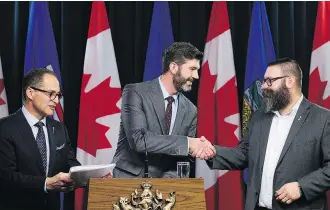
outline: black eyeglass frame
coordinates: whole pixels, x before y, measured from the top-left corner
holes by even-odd
[[[44,93],[48,93],[47,94],[51,100],[55,100],[56,98],[57,97],[58,97],[58,101],[59,99],[60,101],[63,96],[62,93],[58,93],[54,91],[48,91],[44,90],[34,87],[30,86],[31,89],[39,91]]]
[[[269,87],[272,86],[272,83],[279,79],[284,79],[282,78],[291,77],[286,75],[284,76],[272,78],[268,78],[261,80],[261,84],[262,84],[266,83]]]

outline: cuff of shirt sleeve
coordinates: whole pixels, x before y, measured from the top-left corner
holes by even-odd
[[[188,154],[190,154],[189,145],[189,140],[187,136],[187,140],[188,150],[187,148]]]
[[[47,178],[45,180],[44,188],[44,192],[47,193],[48,193],[46,184]]]

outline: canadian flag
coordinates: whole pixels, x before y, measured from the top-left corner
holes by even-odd
[[[197,135],[206,137],[211,143],[222,146],[231,147],[237,146],[240,138],[240,124],[238,103],[236,79],[233,55],[231,36],[226,2],[213,2],[207,38],[205,48],[198,95],[198,114]],[[210,170],[204,160],[196,160],[196,177],[200,177],[204,178],[207,210],[226,210],[228,209],[239,210],[243,209],[243,196],[240,171],[234,171]]]
[[[1,58],[0,56],[0,118],[2,118],[8,116],[8,109],[6,93],[4,83],[2,67]]]
[[[104,1],[93,1],[85,55],[84,68],[82,79],[78,133],[77,154],[77,158],[83,165],[92,164],[107,164],[111,162],[117,147],[120,121],[121,93],[121,86],[116,61],[112,38],[105,6]],[[82,209],[82,189],[77,189],[76,195],[75,210]]]
[[[324,107],[330,109],[330,86],[329,82],[330,80],[330,61],[329,57],[330,53],[330,2],[318,2],[318,8],[314,36],[313,49],[311,57],[310,71],[309,84],[308,99],[312,102]],[[328,190],[327,194],[328,208],[330,208],[330,193]]]

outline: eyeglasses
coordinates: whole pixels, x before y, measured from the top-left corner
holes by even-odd
[[[272,86],[272,83],[279,79],[285,78],[290,76],[280,76],[282,77],[268,78],[261,80],[262,85],[263,84],[265,83],[269,86]]]
[[[33,89],[47,94],[51,100],[55,100],[55,99],[57,96],[59,101],[62,97],[62,94],[60,93],[58,93],[54,91],[48,91],[44,90],[34,87],[29,87]]]

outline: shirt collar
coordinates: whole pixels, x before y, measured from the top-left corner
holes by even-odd
[[[38,121],[39,123],[39,120],[31,114],[28,111],[23,104],[22,110],[23,114],[25,117],[28,123],[31,127],[34,126]],[[46,119],[45,117],[41,120],[40,121],[44,123],[45,127],[46,125]]]
[[[161,81],[161,75],[158,79],[159,81],[160,87],[162,91],[164,99],[165,101],[166,99],[166,98],[170,96],[170,95],[164,86]],[[178,98],[178,94],[176,94],[174,95],[171,96],[174,98],[174,103],[177,103]]]
[[[280,116],[284,116],[292,114],[296,114],[303,99],[303,94],[301,94],[301,96],[296,103],[289,112],[286,113],[282,115],[277,111],[274,111],[274,112],[278,117]]]

